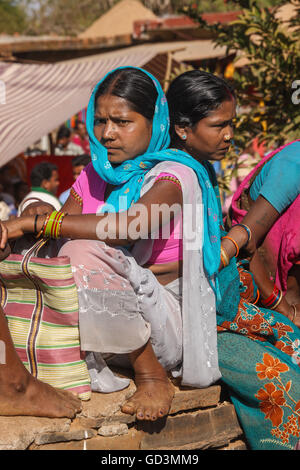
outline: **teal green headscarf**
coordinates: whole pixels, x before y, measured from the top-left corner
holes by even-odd
[[[178,149],[167,149],[170,142],[169,131],[170,122],[167,101],[162,89],[156,78],[146,71],[138,68],[151,78],[158,92],[152,126],[152,136],[147,152],[131,160],[126,161],[115,167],[110,164],[107,155],[107,149],[95,138],[94,130],[95,96],[100,85],[107,77],[111,73],[115,71],[130,68],[135,69],[135,67],[120,67],[107,74],[95,87],[88,104],[86,125],[90,140],[91,155],[94,168],[102,179],[116,187],[112,192],[103,207],[103,212],[111,212],[113,207],[116,212],[123,210],[127,210],[133,203],[138,201],[146,172],[162,161],[169,161],[181,163],[193,169],[197,175],[202,191],[204,214],[203,224],[204,228],[203,247],[199,247],[203,252],[204,266],[209,278],[218,272],[220,261],[220,225],[222,221],[222,216],[217,185],[214,171],[212,166],[208,161],[201,164],[188,154]],[[213,185],[209,173],[213,179]]]

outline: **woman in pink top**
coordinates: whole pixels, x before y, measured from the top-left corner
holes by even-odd
[[[8,237],[19,237],[22,233],[42,230],[43,235],[71,238],[61,249],[60,254],[70,256],[79,295],[81,349],[88,351],[87,360],[94,390],[106,392],[124,388],[129,382],[113,375],[105,362],[106,354],[113,353],[123,359],[128,356],[135,373],[136,393],[122,407],[123,412],[136,415],[138,419],[155,420],[167,414],[171,405],[174,390],[168,379],[167,370],[175,377],[181,377],[183,385],[206,387],[220,378],[217,351],[216,322],[216,303],[214,289],[214,276],[223,265],[219,258],[219,224],[217,199],[209,177],[201,162],[186,152],[176,149],[167,150],[169,142],[169,116],[165,98],[158,82],[146,72],[133,68],[120,68],[110,74],[100,82],[93,93],[89,106],[92,116],[89,131],[93,165],[88,166],[73,186],[71,195],[63,207],[68,216],[59,215],[61,224],[52,231],[54,221],[43,216],[29,217],[7,224]],[[205,107],[209,122],[221,121],[227,124],[212,133],[206,146],[206,134],[191,128],[197,149],[203,141],[205,159],[220,159],[224,157],[232,134],[230,122],[234,111],[234,104],[229,87],[220,79],[215,78],[217,90],[212,107]],[[247,232],[234,229],[240,246],[247,242]],[[122,203],[130,194],[130,206]],[[116,214],[108,206],[113,201]],[[156,208],[162,206],[163,210],[155,214]]]

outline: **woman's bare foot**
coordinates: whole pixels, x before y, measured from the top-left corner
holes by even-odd
[[[0,416],[32,416],[57,418],[62,417],[73,418],[81,409],[81,401],[74,394],[64,391],[56,389],[47,384],[36,379],[26,371],[21,371],[17,377],[12,378],[12,374],[3,369],[6,365],[0,365]]]
[[[0,306],[0,337],[1,345],[4,346],[4,357],[0,362],[0,416],[27,416],[50,417],[56,418],[63,417],[73,418],[81,409],[81,402],[74,394],[56,389],[47,384],[36,379],[28,372],[18,356],[14,347],[5,316]]]
[[[167,415],[170,409],[170,408],[174,394],[174,388],[166,375],[160,377],[156,374],[152,376],[145,374],[136,374],[135,378],[135,382],[137,389],[135,393],[122,407],[122,412],[133,415],[135,413],[138,420],[149,420],[154,421]]]
[[[135,382],[137,389],[135,393],[121,408],[124,413],[131,414],[136,414],[137,420],[149,420],[154,421],[168,414],[174,394],[174,389],[167,376],[166,372],[155,356],[150,340],[142,347],[129,355],[135,374]]]

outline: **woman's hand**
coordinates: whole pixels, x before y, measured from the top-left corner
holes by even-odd
[[[26,233],[33,233],[34,217],[19,217],[0,223],[1,230],[0,237],[0,249],[4,250],[8,240],[13,239],[21,238]]]
[[[10,254],[11,252],[10,245],[4,240],[7,240],[7,231],[6,227],[1,224],[0,227],[0,239],[2,242],[0,245],[0,262],[7,258]],[[3,238],[3,242],[2,240]]]
[[[24,216],[46,215],[50,214],[56,209],[51,204],[40,201],[41,202],[36,202],[29,205],[25,208],[21,215]]]

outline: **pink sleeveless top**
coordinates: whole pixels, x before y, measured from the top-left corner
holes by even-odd
[[[104,200],[105,191],[107,184],[104,180],[101,179],[94,169],[92,161],[81,173],[71,188],[71,195],[82,207],[82,214],[86,214],[97,213],[98,209],[105,203]],[[181,234],[182,230],[182,221],[180,216],[170,222],[170,236],[167,240],[162,238],[162,228],[159,232],[159,238],[154,240],[152,254],[147,264],[163,264],[182,260],[182,238]],[[175,177],[171,174],[162,173],[155,179],[166,175]]]

